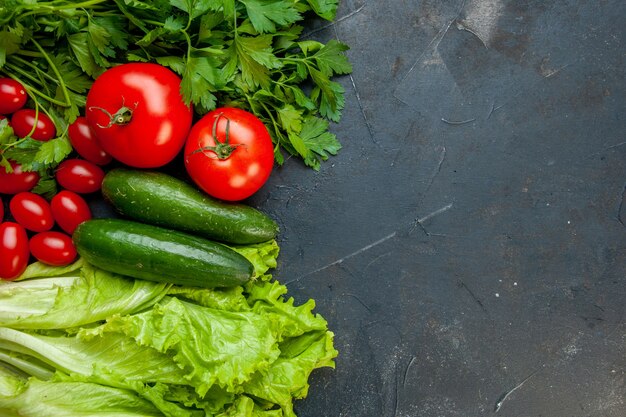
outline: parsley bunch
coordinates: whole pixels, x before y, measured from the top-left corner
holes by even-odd
[[[352,68],[345,54],[348,46],[334,39],[325,43],[302,38],[304,18],[318,16],[329,21],[335,20],[338,0],[93,0],[69,1],[3,0],[0,6],[0,73],[20,81],[27,89],[32,107],[49,115],[56,124],[59,137],[48,142],[16,138],[6,123],[0,123],[0,164],[8,168],[8,158],[22,164],[26,170],[36,170],[44,175],[70,154],[72,149],[67,138],[67,127],[84,109],[87,92],[95,78],[109,67],[126,62],[155,62],[170,68],[182,77],[181,90],[184,98],[201,115],[219,106],[237,106],[252,112],[266,124],[275,144],[275,160],[282,165],[285,153],[300,157],[307,166],[317,170],[322,162],[338,152],[341,146],[334,134],[329,132],[329,123],[339,121],[344,104],[344,89],[333,77],[351,72]]]

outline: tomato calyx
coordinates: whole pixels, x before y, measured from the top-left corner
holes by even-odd
[[[95,110],[99,110],[106,114],[109,119],[109,123],[106,125],[97,124],[98,127],[103,128],[109,128],[114,125],[120,126],[127,125],[132,120],[132,116],[134,111],[137,107],[138,103],[135,103],[134,108],[131,108],[124,105],[124,101],[122,101],[122,106],[116,112],[112,114],[104,108],[95,106],[88,107],[90,111]]]
[[[241,144],[229,144],[230,134],[229,135],[230,124],[230,119],[221,113],[216,117],[212,127],[212,134],[215,144],[214,146],[205,146],[193,151],[190,155],[201,152],[206,156],[214,159],[213,154],[220,160],[224,160],[228,159],[237,147],[241,146]],[[225,135],[224,142],[220,142],[217,135],[217,128],[219,120],[223,117],[226,119]],[[213,153],[208,153],[209,151]]]

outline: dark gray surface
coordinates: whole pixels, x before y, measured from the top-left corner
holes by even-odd
[[[623,0],[518,1],[514,0],[420,1],[342,1],[336,24],[317,27],[310,36],[320,39],[336,38],[349,44],[354,73],[339,80],[346,87],[346,108],[342,122],[332,127],[345,148],[316,174],[293,159],[274,173],[266,188],[252,201],[280,221],[282,254],[275,277],[286,283],[296,300],[317,299],[317,311],[328,319],[340,354],[336,369],[315,371],[308,399],[296,403],[299,417],[437,417],[493,415],[497,402],[503,401],[497,415],[512,417],[626,417],[626,327],[625,323],[626,279],[626,175],[624,27],[626,4]]]

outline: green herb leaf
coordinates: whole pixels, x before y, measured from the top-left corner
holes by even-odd
[[[331,21],[335,19],[338,4],[338,0],[307,0],[307,2],[317,15],[327,20]]]
[[[4,29],[0,31],[0,69],[4,66],[6,62],[7,56],[16,52],[20,49],[21,39],[20,35],[13,30],[8,29],[4,28]]]
[[[344,52],[348,50],[348,46],[336,40],[331,40],[312,56],[321,72],[328,77],[329,77],[335,74],[347,74],[352,72],[352,67],[347,58]]]
[[[293,1],[283,0],[240,0],[245,6],[250,20],[255,30],[261,33],[276,32],[276,24],[282,26],[287,26],[301,19],[300,14]]]

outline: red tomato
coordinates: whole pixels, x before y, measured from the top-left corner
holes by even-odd
[[[70,142],[77,153],[86,160],[98,165],[106,165],[112,161],[112,157],[103,150],[97,142],[93,133],[93,131],[87,122],[87,118],[80,116],[68,128],[68,135]]]
[[[0,78],[0,113],[7,114],[15,112],[24,106],[28,98],[26,91],[22,84],[17,81],[10,78]]]
[[[55,137],[56,137],[56,128],[53,121],[45,114],[40,111],[37,115],[35,110],[31,109],[22,109],[15,112],[12,116],[11,121],[11,125],[16,136],[23,138],[29,135],[33,139],[43,141],[47,141]],[[37,125],[33,131],[33,126]]]
[[[35,232],[41,232],[49,230],[54,226],[54,221],[50,204],[40,195],[30,192],[21,192],[12,197],[9,207],[14,220],[28,230]]]
[[[54,219],[59,227],[67,233],[71,235],[79,224],[92,218],[91,210],[85,200],[80,195],[68,190],[62,190],[53,197],[51,201],[51,207]]]
[[[64,188],[79,193],[92,193],[100,190],[104,175],[104,171],[97,165],[85,160],[77,159],[68,159],[60,163],[55,174],[56,181]]]
[[[46,264],[56,266],[62,266],[70,264],[76,258],[77,254],[75,247],[70,236],[62,232],[50,231],[35,234],[31,238],[29,242],[30,253],[39,261]]]
[[[0,278],[7,279],[13,279],[19,276],[26,268],[28,264],[30,253],[29,254],[28,237],[26,231],[21,225],[13,222],[5,222],[0,225]]]
[[[6,169],[0,166],[0,193],[7,194],[15,194],[24,191],[29,191],[37,184],[40,178],[39,174],[36,172],[30,172],[22,171],[21,165],[18,164],[13,161],[9,161],[14,172],[11,173],[7,173]]]
[[[2,223],[4,216],[4,205],[1,198],[0,201],[0,223]]]
[[[86,117],[100,146],[115,159],[129,166],[141,168],[153,168],[162,166],[173,160],[182,148],[191,125],[193,113],[191,107],[184,104],[180,91],[180,78],[170,70],[160,65],[151,63],[129,63],[110,68],[99,76],[93,84],[87,96],[86,107]]]
[[[192,127],[185,146],[185,166],[190,176],[197,185],[209,195],[226,201],[237,201],[249,197],[261,188],[268,179],[273,167],[274,153],[272,140],[264,124],[253,114],[237,108],[219,108],[207,114]]]

